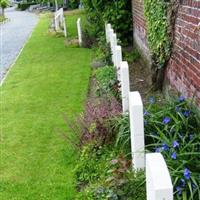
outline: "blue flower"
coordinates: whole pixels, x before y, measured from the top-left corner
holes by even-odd
[[[184,171],[184,176],[188,181],[190,179],[191,173],[189,169],[185,168]]]
[[[178,99],[180,103],[181,102],[185,101],[186,98],[184,96],[180,96]]]
[[[185,180],[183,178],[179,181],[181,181],[181,186],[184,187],[185,187]]]
[[[144,125],[147,125],[148,124],[147,120],[144,120]]]
[[[149,112],[145,110],[144,115],[144,116],[148,116],[149,114]]]
[[[177,156],[176,152],[174,152],[171,154],[171,158],[174,160],[178,159],[177,158]]]
[[[179,143],[175,140],[174,142],[173,140],[173,148],[175,148],[179,147]]]
[[[160,153],[162,150],[162,148],[160,147],[156,148],[155,151],[156,153]]]
[[[155,98],[152,96],[150,98],[149,96],[149,101],[152,105],[153,104],[155,103]]]
[[[179,196],[182,194],[182,189],[179,185],[178,187],[177,185],[176,190]]]
[[[162,146],[162,150],[167,151],[169,150],[169,147],[165,142]]]
[[[165,117],[163,120],[164,125],[165,124],[168,124],[171,120],[169,117]]]
[[[183,114],[187,119],[190,115],[191,111],[190,110],[186,110]]]

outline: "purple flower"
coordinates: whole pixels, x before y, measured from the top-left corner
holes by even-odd
[[[169,150],[169,147],[165,142],[162,146],[162,150],[167,151]]]
[[[189,169],[185,168],[184,171],[184,176],[188,181],[190,179],[191,173]]]
[[[179,143],[175,140],[174,142],[173,140],[173,148],[175,148],[179,147]]]
[[[179,185],[178,187],[177,185],[176,190],[179,196],[182,194],[182,189]]]
[[[152,96],[150,98],[149,96],[149,101],[152,105],[153,104],[155,103],[155,98]]]
[[[191,111],[190,110],[186,110],[183,114],[187,119],[190,115]]]
[[[170,118],[169,117],[165,117],[163,120],[164,125],[165,124],[168,124],[170,122]]]
[[[185,101],[185,97],[184,96],[180,96],[178,99],[180,103],[181,102]]]
[[[178,159],[177,158],[177,156],[176,152],[174,152],[171,154],[171,158],[174,160]]]

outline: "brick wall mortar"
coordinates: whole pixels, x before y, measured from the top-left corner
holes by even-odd
[[[169,61],[166,69],[165,78],[166,83],[168,88],[173,88],[187,97],[191,97],[195,94],[197,104],[200,108],[200,1],[196,0],[182,0],[181,4],[178,11],[177,16],[175,27],[175,34],[172,55]],[[149,56],[149,52],[146,31],[146,25],[144,15],[143,0],[132,0],[133,4],[133,14],[134,32],[134,36],[138,45],[147,57]]]

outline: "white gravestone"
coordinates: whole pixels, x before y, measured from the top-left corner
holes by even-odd
[[[129,110],[129,94],[130,90],[129,73],[129,67],[127,62],[125,61],[123,62],[121,62],[120,72],[121,76],[121,87],[122,99],[122,103],[123,113],[126,114]]]
[[[144,146],[144,129],[143,110],[143,105],[141,97],[138,91],[134,92],[130,92],[129,95],[129,116],[130,120],[131,138],[131,144],[132,158],[132,162],[134,169],[138,170],[140,169],[144,169],[145,165],[145,160],[144,155],[145,157]]]
[[[106,36],[106,40],[108,44],[110,42],[109,33],[110,29],[111,31],[111,24],[106,24],[105,26]]]
[[[112,52],[112,61],[115,67],[116,67],[116,51],[117,41],[117,37],[116,33],[113,33],[113,39]]]
[[[146,180],[147,196],[147,200],[173,200],[173,187],[168,169],[164,159],[161,153],[149,153],[151,154],[146,154]]]
[[[54,16],[55,26],[55,30],[58,31],[62,30],[63,28],[63,31],[66,38],[67,34],[65,19],[63,9],[64,8],[60,8],[59,10],[55,12]]]
[[[79,46],[82,46],[82,36],[81,23],[81,19],[79,18],[78,17],[77,24],[78,36]]]
[[[121,46],[116,46],[115,49],[115,58],[116,62],[117,76],[118,81],[121,82],[121,81],[120,78],[121,80],[120,75],[120,68],[122,60],[122,50]]]

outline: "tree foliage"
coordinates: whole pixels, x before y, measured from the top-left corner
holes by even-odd
[[[87,17],[91,30],[92,30],[95,37],[101,35],[104,29],[105,22],[108,22],[112,24],[112,26],[117,33],[119,38],[124,42],[129,42],[132,38],[132,19],[131,4],[131,0],[83,0],[83,4],[86,10]]]

